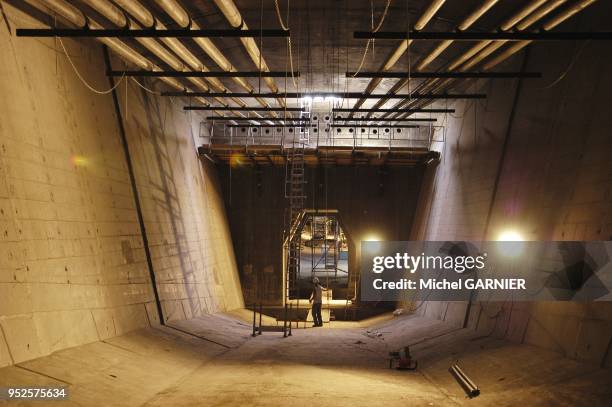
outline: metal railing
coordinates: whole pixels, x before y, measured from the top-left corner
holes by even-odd
[[[204,144],[210,146],[219,145],[234,146],[248,149],[252,146],[265,146],[276,147],[282,150],[289,150],[295,147],[295,139],[302,135],[309,133],[308,140],[303,147],[307,149],[316,149],[322,147],[351,147],[355,149],[376,147],[391,149],[395,148],[424,149],[430,150],[433,143],[437,143],[444,139],[444,126],[430,124],[412,128],[374,127],[361,127],[357,124],[353,127],[333,127],[333,123],[315,122],[309,128],[297,127],[250,127],[246,125],[242,127],[233,127],[223,124],[215,124],[209,128],[208,135],[200,137]]]

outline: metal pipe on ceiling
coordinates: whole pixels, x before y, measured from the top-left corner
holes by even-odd
[[[549,30],[554,28],[565,21],[572,16],[595,2],[597,0],[582,0],[572,6],[561,13],[542,26],[544,30]],[[490,69],[502,62],[522,49],[531,43],[533,41],[522,41],[515,44],[484,65],[482,69]]]
[[[180,60],[168,51],[156,40],[152,38],[135,38],[135,40],[144,46],[176,71],[185,71],[189,68],[183,63],[184,60],[192,70],[199,71],[208,71],[208,68],[200,62],[198,58],[194,55],[176,38],[167,38],[165,37],[160,39],[177,55],[182,59]],[[98,12],[114,24],[120,27],[125,27],[129,29],[138,29],[134,21],[129,17],[120,9],[108,0],[81,0]],[[207,77],[206,79],[216,90],[223,91],[228,90],[216,77]],[[188,78],[188,80],[197,86],[206,90],[211,89],[202,79],[196,78]],[[144,11],[141,8],[135,7],[126,9],[130,15],[133,10],[135,15],[143,15]],[[138,21],[143,25],[155,18],[151,17],[145,17],[144,21]],[[233,101],[241,106],[247,105],[238,98],[234,98]],[[162,23],[156,23],[156,29],[167,29]],[[214,98],[221,103],[227,106],[227,102],[222,98]],[[127,5],[137,2],[135,0],[131,2],[123,2]]]
[[[538,7],[545,3],[540,0],[532,0],[511,17],[506,20],[500,25],[500,29],[506,28],[508,30],[519,24],[521,30],[526,29],[554,10],[556,7],[545,6],[542,10],[538,10]],[[451,71],[456,69],[461,66],[460,71],[464,71],[474,66],[505,44],[505,41],[493,41],[485,40],[478,43],[454,61],[447,67],[447,71]],[[530,41],[522,41],[515,43],[511,48],[489,63],[484,65],[483,69],[487,70],[527,45]],[[429,82],[424,85],[426,90],[432,92],[447,89],[452,82],[451,78],[442,81],[438,80],[434,80]],[[396,107],[406,106],[409,103],[403,102],[399,102]],[[529,14],[535,11],[536,18]],[[588,2],[593,2],[596,0],[585,0]],[[499,62],[491,63],[499,59]],[[414,106],[419,102],[413,102]]]
[[[55,13],[65,19],[69,23],[81,27],[85,25],[93,29],[102,29],[101,25],[90,17],[86,17],[80,10],[64,0],[40,0],[39,3],[28,2],[33,6],[45,14]],[[161,71],[160,67],[150,61],[135,50],[123,42],[115,38],[97,38],[97,40],[106,45],[124,60],[128,63],[133,64],[145,70]],[[173,78],[161,78],[161,80],[173,88],[179,90],[185,90],[185,86]],[[195,99],[202,103],[209,104],[208,101],[201,97]]]
[[[419,30],[425,27],[435,14],[442,6],[445,2],[445,0],[433,0],[415,24],[415,29]],[[387,71],[393,67],[408,48],[411,42],[410,40],[403,40],[397,48],[385,62],[379,71]],[[381,82],[383,78],[373,78],[368,84],[365,91],[367,93],[372,93]],[[368,99],[361,99],[355,103],[354,107],[358,108],[363,105],[363,103]]]
[[[116,26],[120,27],[124,27],[128,29],[136,29],[138,28],[132,19],[127,16],[118,8],[108,0],[81,0],[87,5],[99,13]],[[136,41],[175,70],[180,71],[187,69],[184,63],[160,44],[157,40],[150,38],[135,38]],[[198,87],[206,91],[210,89],[205,82],[198,78],[191,78],[188,80]],[[227,102],[222,98],[214,98],[220,103],[227,105]]]
[[[244,30],[248,28],[233,0],[213,0],[233,28]],[[268,71],[270,70],[258,46],[253,38],[248,37],[246,38],[240,38],[241,42],[257,68],[261,71]],[[275,82],[272,78],[264,78],[265,81],[268,87],[273,93],[277,93],[279,89]],[[281,106],[284,106],[284,102],[281,98],[277,98],[277,100]]]
[[[458,58],[446,68],[449,71],[454,70],[469,60],[473,60],[468,63],[472,66],[479,62],[500,47],[504,45],[503,41],[496,42],[489,40],[484,40],[479,42]],[[511,29],[534,10],[548,0],[532,0],[524,6],[499,26],[502,31],[507,31]]]
[[[467,30],[470,27],[494,5],[499,1],[497,0],[486,0],[475,10],[458,25],[457,29],[461,31]],[[439,44],[436,48],[420,61],[416,68],[416,70],[420,71],[424,69],[428,66],[445,50],[453,43],[453,40],[445,40]]]
[[[63,0],[41,0],[42,4],[48,8],[47,10],[36,7],[47,14],[49,10],[64,18],[68,22],[78,27],[82,28],[88,25],[92,28],[103,28],[95,20],[86,18],[84,14],[79,9]],[[98,40],[106,45],[115,52],[123,57],[126,61],[146,70],[151,70],[155,67],[151,62],[120,40],[107,38],[99,38]],[[30,3],[35,7],[37,4]]]
[[[499,28],[503,31],[508,31],[539,7],[549,0],[533,0],[525,6],[520,9],[513,15],[504,22]]]
[[[485,0],[482,4],[471,13],[458,25],[457,29],[461,31],[466,30],[472,26],[475,22],[494,6],[499,0]],[[421,71],[425,69],[453,43],[453,40],[446,40],[441,42],[438,46],[419,62],[416,68],[416,71]],[[389,93],[395,94],[407,85],[410,79],[406,78],[395,83],[394,86],[390,89]],[[385,104],[388,100],[383,99],[375,104],[374,107],[378,108]],[[397,104],[405,103],[407,102],[404,101]]]
[[[191,20],[188,14],[176,0],[156,0],[156,2],[178,25],[184,28],[188,28],[194,30],[200,29],[200,27],[195,21]],[[237,69],[232,64],[210,39],[198,37],[193,39],[197,45],[223,70],[227,72],[237,72]],[[248,92],[253,92],[254,88],[243,78],[234,76],[233,80],[240,86]],[[141,5],[137,1],[131,0],[116,0],[118,4],[126,4],[126,6],[133,4]],[[257,101],[263,106],[270,106],[264,99],[258,98]]]
[[[151,12],[137,0],[115,0],[116,3],[131,15],[138,19],[141,25],[147,27],[151,27],[157,30],[167,30],[167,28],[163,23],[159,22]],[[201,72],[206,72],[210,70],[190,51],[186,48],[178,38],[165,37],[160,39],[171,49],[185,61],[187,62],[192,69]],[[211,84],[215,90],[222,92],[227,92],[228,90],[218,78],[211,76],[206,78]],[[245,102],[238,98],[230,97],[230,99],[240,106],[246,106]],[[188,79],[195,83],[203,83],[202,79],[193,78]]]
[[[543,17],[551,12],[566,2],[568,0],[555,0],[546,4],[542,7],[538,9],[533,13],[529,16],[521,21],[516,27],[518,30],[522,31],[532,25]]]

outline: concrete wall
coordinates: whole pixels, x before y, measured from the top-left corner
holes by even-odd
[[[330,167],[308,168],[306,172],[306,208],[321,209],[337,209],[349,244],[349,273],[359,273],[358,246],[363,238],[372,237],[383,240],[407,240],[412,223],[422,174],[422,168],[392,168],[334,166]],[[282,299],[282,242],[286,201],[284,195],[285,167],[241,167],[229,168],[225,167],[220,173],[238,263],[246,301],[253,299],[259,286],[261,298],[273,303],[279,303]],[[336,289],[337,298],[346,298],[346,294]]]
[[[111,95],[95,95],[82,84],[53,40],[20,39],[9,35],[2,21],[0,34],[0,177],[0,366],[35,358],[63,348],[103,339],[158,322],[145,254],[117,120]],[[122,112],[127,119],[126,129],[162,302],[166,317],[174,319],[241,306],[241,294],[236,275],[230,238],[213,169],[198,160],[190,130],[190,118],[161,98],[146,95],[131,82],[127,87],[121,83]],[[96,42],[64,41],[82,75],[97,89],[108,89],[102,50]],[[30,18],[5,4],[11,23],[32,24]]]
[[[413,231],[413,237],[430,240],[493,240],[505,229],[516,229],[528,240],[612,240],[612,139],[610,133],[612,118],[610,114],[612,80],[608,74],[612,66],[607,43],[547,43],[533,46],[529,53],[526,70],[544,72],[542,80],[525,80],[518,96],[513,121],[509,119],[517,88],[518,80],[501,80],[477,85],[489,95],[485,102],[457,104],[456,117],[447,116],[447,139],[441,164],[427,173],[419,210],[427,214]],[[485,334],[491,334],[559,351],[570,357],[610,366],[610,343],[612,336],[612,303],[583,303],[551,302],[537,303],[476,304],[472,307],[469,324]],[[466,313],[466,303],[425,303],[418,312],[462,324]],[[517,70],[521,65],[524,54],[520,54],[499,69]],[[597,26],[599,18],[594,10],[581,21]],[[580,55],[563,80],[551,86],[558,77],[565,72],[578,51]],[[509,137],[505,159],[501,161],[505,136]],[[494,199],[488,229],[486,223],[494,192]],[[579,30],[581,22],[574,27],[564,27]]]

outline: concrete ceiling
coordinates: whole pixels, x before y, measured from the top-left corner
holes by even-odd
[[[369,30],[380,21],[386,2],[382,0],[308,0],[279,0],[281,14],[291,31],[294,69],[302,73],[295,87],[290,77],[274,79],[280,91],[294,92],[341,91],[360,92],[365,90],[370,80],[366,78],[346,78],[344,72],[357,70],[364,52],[366,41],[353,39],[353,32]],[[403,31],[416,22],[432,2],[428,0],[392,0],[381,31]],[[483,0],[445,1],[425,27],[426,31],[451,31],[473,11],[483,4]],[[236,0],[235,4],[249,28],[280,28],[273,0]],[[224,29],[232,28],[214,1],[196,1],[180,0],[179,2],[201,28]],[[470,27],[470,31],[488,31],[497,29],[503,21],[533,1],[500,0]],[[285,38],[256,39],[270,70],[287,71],[290,65]],[[254,72],[257,68],[238,38],[214,38],[213,42],[238,70]],[[405,71],[415,68],[419,61],[439,44],[431,41],[418,41],[413,43],[392,67],[391,71]],[[377,40],[365,59],[362,71],[378,71],[390,55],[397,49],[400,41]],[[455,42],[426,68],[427,72],[444,69],[451,61],[475,44],[471,42]],[[191,39],[183,39],[183,44],[211,70],[219,70],[218,65]],[[176,23],[152,0],[140,0],[157,18],[170,28],[176,27]],[[166,65],[148,50],[135,41],[127,39],[128,44],[161,67],[167,69]],[[88,6],[84,0],[71,2],[104,25],[114,26]],[[375,89],[375,93],[388,93],[398,79],[383,79]],[[265,82],[257,78],[248,78],[249,82],[256,92],[270,92]],[[221,78],[222,83],[231,91],[244,92],[231,78]],[[560,27],[574,29],[580,17],[580,12]],[[422,80],[414,80],[399,93],[407,93],[418,88]],[[579,0],[569,0],[550,15],[577,4]],[[597,1],[594,6],[606,11],[611,8],[609,2]],[[466,83],[455,81],[453,87],[459,91],[466,89]],[[361,107],[370,108],[378,101],[370,98]],[[381,107],[390,108],[397,104],[397,99],[386,103]],[[431,107],[444,107],[445,102],[434,103]],[[277,106],[276,100],[266,99],[271,106]],[[251,99],[246,102],[251,105],[257,104]],[[356,100],[351,100],[347,107],[352,106]],[[477,63],[471,70],[480,68]],[[530,28],[541,26],[537,23]]]

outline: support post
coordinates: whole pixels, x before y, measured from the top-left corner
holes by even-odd
[[[256,336],[257,329],[256,328],[256,303],[254,303],[253,306],[253,331],[251,336],[254,337]]]
[[[286,302],[284,308],[283,328],[283,337],[287,337],[287,327],[288,309],[288,305]]]
[[[115,85],[115,81],[112,77],[108,77],[109,84],[113,90],[112,96],[120,137],[125,158],[137,216],[140,231],[143,242],[143,246],[156,307],[160,323],[163,326],[165,322],[158,289],[151,255],[148,240],[142,209],[131,157],[122,115]],[[110,56],[107,48],[105,45],[103,49],[106,68],[110,70],[111,66]]]
[[[259,307],[259,327],[258,334],[261,335],[262,333],[262,328],[261,330],[262,324],[262,317],[263,309],[262,302],[260,302]]]
[[[290,310],[289,315],[290,313],[291,318],[289,322],[289,331],[288,336],[292,336],[292,314],[292,302],[290,305]]]

